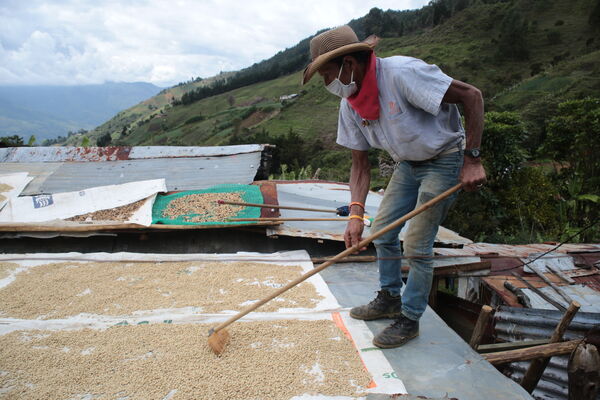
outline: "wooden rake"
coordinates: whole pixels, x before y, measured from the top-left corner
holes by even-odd
[[[439,202],[447,198],[462,188],[462,184],[458,184],[420,206],[379,231],[372,234],[357,244],[349,248],[289,283],[263,299],[247,307],[235,315],[231,317],[216,327],[209,330],[208,343],[210,347],[215,354],[220,355],[224,350],[229,341],[230,336],[225,328],[236,321],[278,296],[340,260],[356,252],[365,247],[377,238],[390,231],[400,226],[408,220],[430,208]]]

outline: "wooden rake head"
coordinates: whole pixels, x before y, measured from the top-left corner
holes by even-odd
[[[219,356],[224,350],[229,341],[230,336],[226,329],[223,329],[216,331],[214,329],[210,329],[209,331],[208,344],[214,353]]]

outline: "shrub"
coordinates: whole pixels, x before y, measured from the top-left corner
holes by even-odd
[[[195,116],[194,116],[185,121],[184,125],[192,124],[198,122],[205,120],[205,117],[201,115],[197,115]]]

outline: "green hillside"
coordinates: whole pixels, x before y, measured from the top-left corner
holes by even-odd
[[[378,46],[377,54],[383,57],[400,54],[417,57],[439,65],[449,75],[477,86],[483,91],[489,111],[519,109],[543,95],[550,94],[566,98],[598,93],[598,74],[600,39],[589,22],[590,14],[597,0],[561,1],[540,1],[522,0],[510,2],[475,2],[437,26],[399,37],[384,37]],[[113,143],[168,145],[214,145],[227,143],[235,132],[242,135],[264,129],[272,135],[286,134],[291,129],[307,139],[320,138],[331,147],[335,136],[338,100],[325,91],[316,78],[305,88],[300,87],[300,73],[296,72],[272,80],[256,83],[185,105],[171,106],[171,102],[190,90],[210,83],[206,81],[194,82],[172,88],[136,106],[122,112],[92,132],[92,140],[110,132]],[[295,93],[301,95],[295,99],[282,102],[279,97]],[[362,27],[369,16],[352,22]]]

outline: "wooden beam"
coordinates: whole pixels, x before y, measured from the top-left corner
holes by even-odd
[[[225,223],[217,225],[201,225],[197,224],[183,225],[153,224],[149,226],[139,225],[141,224],[125,223],[91,224],[58,225],[28,224],[4,224],[0,225],[0,232],[84,232],[107,231],[141,231],[164,230],[191,230],[221,228],[236,228],[256,226],[278,225],[278,222],[266,221],[259,221],[252,224],[243,224],[245,225]]]
[[[506,342],[490,344],[479,345],[477,350],[480,354],[498,352],[512,350],[522,349],[537,346],[544,345],[549,343],[549,339],[542,339],[540,340],[531,340],[512,342]]]
[[[522,361],[535,360],[541,357],[547,358],[557,355],[562,355],[571,353],[583,340],[572,340],[570,341],[557,343],[553,343],[521,349],[504,351],[484,354],[482,356],[489,362],[494,365]]]
[[[477,350],[483,336],[490,317],[493,309],[487,305],[483,305],[480,312],[470,340],[469,344],[473,349]]]
[[[533,392],[550,360],[549,356],[538,358],[532,361],[528,369],[521,380],[521,386],[530,393]],[[567,329],[580,307],[579,303],[572,301],[561,320],[555,329],[550,339],[550,342],[548,346],[557,345],[557,343],[561,341],[564,333]]]
[[[375,256],[349,256],[336,262],[339,263],[362,262],[373,262],[377,261],[377,257]],[[315,258],[311,258],[311,261],[316,264],[324,263],[324,262],[328,261],[333,257],[313,257]]]
[[[573,301],[570,296],[569,296],[560,288],[553,282],[547,277],[538,269],[532,265],[528,265],[528,269],[529,268],[543,280],[557,293],[569,304]]]
[[[527,287],[545,300],[559,310],[563,311],[563,313],[567,309],[560,303],[556,301],[534,286],[522,277],[515,272],[513,270],[512,275],[514,276],[520,281],[524,283]]]
[[[491,269],[491,261],[480,261],[480,262],[461,264],[445,266],[437,267],[434,268],[434,275],[438,276],[449,277],[453,277],[462,276],[466,272],[476,271],[483,270]]]
[[[558,267],[554,267],[548,263],[547,262],[546,267],[547,268],[556,275],[568,284],[574,284],[577,282],[570,277],[564,274]]]

